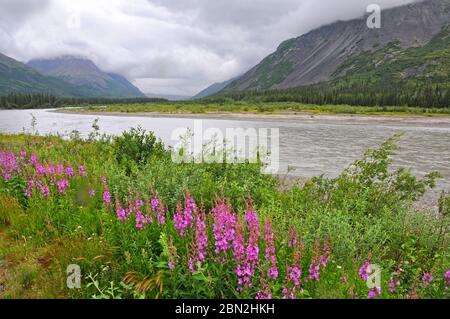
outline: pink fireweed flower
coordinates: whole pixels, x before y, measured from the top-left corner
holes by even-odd
[[[79,175],[82,177],[86,177],[87,175],[87,174],[83,165],[79,165],[78,170]]]
[[[22,161],[26,159],[27,155],[27,154],[26,150],[22,150],[20,154],[20,157]]]
[[[370,289],[369,293],[368,294],[368,299],[374,299],[378,296],[376,295],[381,295],[381,287],[378,287]]]
[[[53,164],[49,163],[46,168],[46,174],[51,177],[53,177],[54,176],[56,171],[55,170],[55,166]]]
[[[361,280],[366,281],[371,273],[372,271],[369,260],[368,262],[367,260],[360,268],[358,274],[363,279]]]
[[[14,153],[10,152],[1,152],[0,155],[0,172],[3,176],[5,181],[9,182],[14,174],[22,175]]]
[[[42,164],[38,163],[37,165],[36,163],[36,173],[38,177],[42,176],[46,174],[46,169]]]
[[[259,256],[259,252],[258,241],[260,233],[260,226],[256,212],[249,208],[246,213],[246,217],[247,227],[249,232],[248,239],[248,243],[246,251],[247,262],[249,263],[252,271],[255,269],[258,263]]]
[[[159,200],[156,196],[152,196],[151,201],[151,207],[153,212],[156,212],[159,206]]]
[[[230,207],[223,200],[218,202],[216,206],[212,209],[213,219],[214,219],[213,230],[216,248],[215,251],[216,254],[220,254],[222,252],[226,253],[232,246],[233,241],[235,237],[236,219],[236,215],[232,212]]]
[[[185,222],[182,209],[180,204],[178,202],[176,211],[174,215],[174,225],[177,232],[183,237],[185,236]]]
[[[312,259],[311,263],[308,270],[309,274],[309,279],[317,281],[319,281],[320,269],[320,261],[319,263],[314,259]]]
[[[396,290],[395,283],[393,278],[391,275],[389,283],[389,292],[394,293]]]
[[[144,222],[151,224],[153,223],[153,216],[151,206],[149,199],[146,199],[145,202],[146,215],[145,217],[146,221]]]
[[[296,287],[300,286],[300,280],[302,273],[302,272],[299,268],[295,267],[288,267],[289,279],[293,282]]]
[[[158,221],[158,225],[160,226],[165,224],[165,208],[163,203],[161,199],[155,195],[153,195],[151,199],[151,208],[154,214],[155,212]]]
[[[283,299],[295,299],[296,297],[296,293],[300,288],[300,292],[302,292],[301,285],[301,280],[302,272],[300,268],[296,266],[292,267],[290,265],[287,269],[287,274],[286,285],[284,289],[282,290],[283,294]]]
[[[126,221],[127,217],[126,213],[124,207],[123,209],[119,201],[120,200],[116,200],[116,211],[117,217],[123,224]]]
[[[174,215],[174,219],[175,227],[180,236],[185,237],[186,235],[186,230],[189,228],[193,228],[193,223],[194,219],[193,215],[196,213],[197,209],[195,201],[193,200],[188,191],[186,191],[184,209],[182,209],[180,205],[177,205],[177,210]]]
[[[93,198],[94,197],[96,193],[94,189],[90,188],[88,192],[90,197]]]
[[[35,166],[37,163],[37,156],[34,154],[32,154],[30,158],[30,163]]]
[[[136,211],[135,217],[136,223],[136,227],[138,230],[142,230],[145,224],[146,220],[144,216],[140,211]]]
[[[268,277],[274,280],[278,279],[278,274],[277,261],[275,248],[274,237],[271,227],[271,224],[268,220],[265,225],[264,238],[266,245],[265,255],[266,261],[270,263],[270,267],[268,271]]]
[[[46,198],[49,196],[49,189],[47,185],[41,185],[40,188],[42,196]]]
[[[193,218],[194,213],[197,211],[196,203],[195,202],[188,192],[186,192],[186,196],[184,212],[184,216],[186,227],[194,228],[193,227],[194,216]]]
[[[242,287],[244,283],[243,278],[246,273],[244,269],[245,267],[245,253],[244,238],[241,220],[237,216],[236,225],[236,229],[235,234],[236,234],[232,244],[233,251],[233,255],[235,259],[237,265],[235,271],[238,277],[238,285],[237,290],[242,292]]]
[[[206,228],[206,218],[205,213],[202,208],[196,215],[195,235],[195,239],[193,256],[190,257],[190,271],[193,273],[199,271],[201,267],[202,262],[206,259],[206,250],[208,246],[208,240]]]
[[[252,210],[250,206],[248,206],[245,216],[248,233],[248,238],[247,245],[244,249],[244,240],[242,227],[239,218],[237,222],[236,235],[233,244],[234,255],[237,265],[236,270],[235,271],[238,277],[238,291],[242,291],[242,289],[246,287],[251,288],[252,286],[251,279],[255,272],[259,259],[259,250],[258,241],[260,233],[260,226],[256,212]]]
[[[61,180],[57,182],[58,192],[61,193],[65,193],[69,186],[69,183],[67,179],[62,179],[64,180]]]
[[[73,167],[72,167],[69,165],[68,165],[65,170],[65,174],[68,178],[72,178],[76,175],[75,174]]]
[[[56,172],[58,176],[59,176],[63,175],[64,171],[64,167],[62,163],[59,162],[57,165]]]
[[[444,274],[444,278],[446,281],[446,285],[445,289],[449,289],[450,285],[450,270],[447,270]]]
[[[165,224],[165,207],[161,200],[159,203],[157,211],[157,215],[158,225],[160,226]]]
[[[111,196],[110,192],[106,189],[105,191],[104,189],[103,196],[103,201],[106,206],[109,206],[111,203]]]
[[[103,196],[103,201],[105,206],[109,207],[111,203],[111,195],[108,188],[106,181],[106,177],[102,175]],[[130,200],[130,205],[132,205],[131,201]]]
[[[27,186],[25,190],[25,196],[28,197],[32,197],[33,193],[33,191],[35,183],[33,179],[34,178],[29,178],[27,184]]]
[[[394,293],[396,292],[396,287],[399,286],[400,286],[400,275],[398,274],[395,276],[398,278],[394,278],[394,276],[391,276],[390,278],[389,285],[389,289],[388,287],[389,292]]]
[[[433,275],[430,271],[430,273],[424,273],[422,277],[422,283],[420,285],[423,287],[428,287],[433,279]]]

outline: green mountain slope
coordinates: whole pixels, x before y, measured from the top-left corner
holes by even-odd
[[[332,85],[339,87],[346,87],[361,83],[365,83],[371,86],[380,87],[405,86],[412,89],[427,84],[433,84],[438,85],[442,88],[450,88],[450,25],[446,25],[441,32],[434,37],[426,44],[420,47],[402,48],[398,42],[394,42],[374,52],[368,51],[356,55],[350,58],[341,65],[332,76]]]
[[[82,87],[88,91],[89,96],[97,97],[120,98],[127,98],[146,97],[143,93],[122,76],[117,74],[103,72],[91,61],[87,59],[70,56],[66,56],[53,59],[42,59],[30,61],[27,65],[44,75],[60,78],[66,82],[78,87]]]
[[[24,64],[19,62],[0,53],[0,95],[5,95],[11,93],[48,93],[59,96],[77,97],[83,95],[83,89],[76,89],[69,84],[61,81],[55,78],[44,76]]]
[[[348,21],[341,21],[321,27],[299,37],[285,41],[275,51],[246,73],[228,85],[222,92],[231,92],[281,90],[333,82],[337,79],[345,77],[344,84],[348,85],[362,80],[367,84],[385,84],[400,83],[412,86],[418,83],[428,82],[444,84],[448,81],[449,46],[447,26],[450,22],[450,0],[426,0],[408,5],[382,10],[382,29],[369,29],[366,24],[366,17]]]

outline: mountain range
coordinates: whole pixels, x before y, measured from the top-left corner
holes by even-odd
[[[426,0],[381,11],[381,29],[371,29],[367,27],[367,16],[348,21],[340,21],[316,29],[299,37],[287,40],[280,44],[276,51],[265,58],[257,65],[241,76],[228,82],[222,87],[215,84],[204,91],[198,97],[220,93],[251,91],[278,90],[301,87],[323,85],[327,87],[347,87],[357,83],[365,83],[372,87],[399,85],[413,86],[422,83],[437,83],[450,89],[450,0]]]
[[[146,96],[133,85],[123,76],[116,74],[103,72],[91,61],[87,59],[70,56],[65,56],[52,59],[46,59],[32,60],[26,64],[22,63],[0,53],[0,95],[12,93],[46,93],[58,96],[80,98],[92,97],[113,98],[133,98],[144,97]]]
[[[330,94],[340,91],[350,95],[382,92],[386,89],[405,89],[400,95],[407,95],[420,87],[423,96],[431,95],[426,91],[436,89],[450,91],[450,0],[425,0],[381,11],[381,29],[372,29],[367,26],[367,15],[360,18],[347,21],[340,21],[320,27],[301,36],[282,42],[274,52],[244,74],[224,82],[214,84],[195,95],[193,100],[217,94],[282,90],[313,87],[319,90],[331,88]],[[34,59],[25,64],[0,53],[0,95],[11,93],[46,93],[60,97],[144,98],[144,94],[123,76],[102,71],[91,61],[85,58],[70,56],[64,56],[51,59]],[[439,105],[445,104],[449,94],[438,92]],[[189,98],[172,96],[172,100]]]

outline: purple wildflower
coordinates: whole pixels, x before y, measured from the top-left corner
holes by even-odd
[[[67,179],[62,179],[64,180],[61,180],[57,182],[58,192],[61,193],[65,193],[68,187],[69,187],[69,183]]]
[[[378,287],[374,288],[370,289],[370,290],[368,294],[368,299],[375,299],[377,295],[381,295],[381,287]]]
[[[369,276],[372,271],[369,260],[368,262],[367,260],[360,268],[358,273],[364,282],[365,281],[367,280]]]
[[[117,199],[116,202],[116,213],[119,220],[123,223],[125,222],[127,217],[126,214],[125,209],[123,209],[119,201]]]
[[[445,289],[449,289],[450,285],[450,270],[447,270],[444,274],[444,278],[446,281],[446,285]]]
[[[193,215],[197,210],[196,204],[190,195],[188,191],[186,191],[184,209],[182,209],[180,205],[177,205],[177,210],[174,215],[174,219],[175,227],[180,236],[185,237],[187,228],[192,228],[194,219]]]
[[[68,178],[72,178],[76,175],[75,174],[73,167],[72,167],[69,165],[68,165],[65,170],[65,174]]]
[[[103,196],[103,201],[106,206],[109,206],[111,203],[111,196],[110,192],[106,189],[105,191],[104,189]]]
[[[190,261],[190,270],[192,273],[196,272],[201,269],[201,263],[205,260],[206,256],[206,249],[208,246],[208,241],[206,227],[206,217],[204,211],[200,210],[196,215],[195,239],[193,256],[191,256]],[[197,267],[197,269],[194,268]]]
[[[270,267],[267,275],[274,280],[278,279],[278,274],[277,261],[275,248],[274,237],[271,227],[271,224],[268,220],[265,225],[264,238],[266,245],[265,257],[268,262],[270,263]]]
[[[85,177],[87,176],[87,174],[83,165],[79,165],[78,170],[78,172],[80,176]]]
[[[34,154],[32,154],[30,158],[30,163],[35,166],[37,163],[37,156]]]
[[[213,229],[214,236],[216,249],[214,253],[219,254],[222,252],[226,253],[232,246],[233,241],[235,236],[236,220],[236,215],[232,212],[230,207],[223,201],[219,201],[216,206],[212,211],[214,220]]]
[[[430,273],[424,273],[422,277],[422,281],[421,286],[424,287],[428,287],[433,279],[433,275],[430,271]]]

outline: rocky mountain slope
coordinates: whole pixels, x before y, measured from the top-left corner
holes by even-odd
[[[427,0],[382,11],[382,24],[380,29],[369,29],[366,24],[367,17],[348,21],[341,21],[319,28],[299,37],[283,42],[275,52],[245,74],[226,86],[223,92],[251,90],[285,89],[332,81],[357,79],[358,75],[365,74],[365,80],[380,82],[383,72],[387,72],[389,79],[406,80],[411,81],[430,78],[434,81],[448,81],[449,70],[448,65],[450,60],[448,28],[445,27],[450,23],[450,0]],[[426,53],[426,60],[421,57]]]

